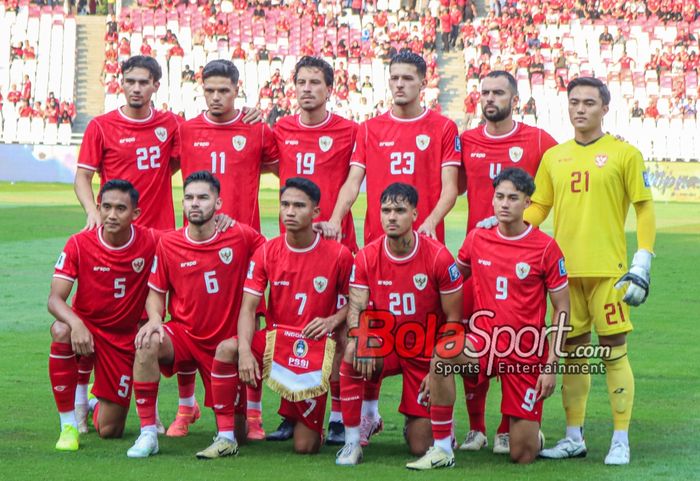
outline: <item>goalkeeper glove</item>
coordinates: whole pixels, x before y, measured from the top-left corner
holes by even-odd
[[[634,255],[629,271],[618,280],[615,285],[615,289],[620,289],[627,285],[623,301],[631,306],[638,306],[644,303],[649,294],[650,278],[650,267],[653,254],[646,250],[640,249]]]
[[[477,221],[476,228],[490,229],[498,225],[498,220],[496,216],[492,216],[483,219],[478,222]]]

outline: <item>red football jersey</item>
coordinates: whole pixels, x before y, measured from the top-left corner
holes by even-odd
[[[329,113],[327,119],[318,125],[310,126],[303,124],[298,115],[284,116],[274,127],[274,135],[280,155],[279,174],[281,187],[290,177],[304,177],[314,182],[321,189],[320,214],[314,221],[326,221],[330,219],[338,197],[339,192],[347,177],[349,170],[349,163],[356,137],[358,127],[356,123],[334,114]],[[358,250],[352,214],[348,213],[341,225],[343,238],[341,242],[353,252]],[[280,232],[284,232],[284,227],[280,222]]]
[[[494,312],[495,317],[486,322],[484,316],[478,319],[477,326],[488,331],[497,326],[509,326],[517,330],[527,327],[541,328],[546,325],[545,316],[547,308],[547,291],[557,291],[567,286],[568,281],[563,254],[554,239],[536,228],[529,226],[524,233],[516,237],[504,237],[497,228],[489,229],[474,229],[467,236],[459,252],[457,262],[470,268],[472,273],[475,310],[486,309]],[[521,342],[532,342],[533,336],[524,335]],[[505,333],[498,339],[503,342],[510,341]],[[525,352],[529,346],[521,346]]]
[[[271,130],[266,123],[246,124],[241,121],[243,114],[241,110],[238,115],[229,122],[221,123],[212,122],[204,113],[180,125],[178,136],[179,155],[183,180],[193,172],[204,170],[214,173],[221,183],[222,212],[239,221],[260,231],[260,220],[258,198],[261,168],[262,164],[273,164],[280,160]]]
[[[219,342],[236,335],[238,318],[242,296],[244,280],[250,259],[257,248],[264,243],[265,238],[252,228],[237,222],[225,232],[217,232],[209,239],[201,242],[190,239],[186,227],[163,235],[158,245],[154,264],[148,285],[156,291],[169,294],[169,310],[172,321],[184,324],[190,336],[206,349],[215,349]]]
[[[442,185],[441,174],[444,167],[457,167],[461,166],[460,151],[460,143],[456,124],[451,120],[427,108],[419,117],[412,119],[400,119],[392,115],[391,111],[362,123],[359,129],[355,150],[351,158],[351,164],[364,168],[366,172],[367,206],[364,235],[365,245],[383,235],[380,217],[380,199],[382,191],[390,184],[400,182],[411,184],[417,189],[419,194],[418,215],[415,226],[419,227],[435,207],[440,197]],[[438,239],[444,243],[444,223],[440,222],[436,230]]]
[[[360,250],[355,259],[350,281],[350,287],[370,290],[369,309],[389,311],[394,315],[398,324],[408,322],[426,323],[429,314],[437,314],[439,324],[445,321],[440,295],[453,293],[462,289],[462,277],[452,256],[444,245],[430,238],[413,232],[416,240],[414,250],[407,256],[399,258],[391,254],[388,248],[386,235],[381,237]]]
[[[492,203],[494,192],[492,181],[503,169],[513,167],[521,168],[534,177],[544,153],[558,143],[544,130],[517,121],[511,132],[498,137],[487,133],[484,125],[461,133],[462,158],[467,178],[467,194],[469,209],[468,213],[467,232],[471,231],[480,220],[495,215]]]
[[[244,288],[245,292],[262,297],[269,283],[270,287],[266,315],[267,328],[272,328],[273,324],[279,324],[303,328],[316,317],[327,317],[333,314],[347,302],[349,278],[353,263],[353,257],[349,249],[337,242],[324,239],[318,234],[313,244],[305,249],[296,249],[289,246],[284,234],[267,242],[256,251],[250,263]]]
[[[107,244],[102,237],[103,227],[73,235],[67,242],[55,266],[54,277],[79,283],[71,302],[72,309],[89,328],[121,333],[135,333],[142,316],[148,291],[147,283],[156,248],[157,238],[157,231],[138,226],[132,226],[130,239],[123,247],[115,248]]]
[[[140,194],[139,206],[143,212],[135,222],[140,225],[162,230],[174,229],[175,225],[171,183],[172,171],[171,158],[176,155],[175,134],[181,118],[169,112],[153,110],[148,118],[141,120],[130,119],[122,113],[120,108],[110,112],[93,118],[86,129],[79,153],[78,167],[100,172],[101,184],[113,179],[122,179],[131,182]]]

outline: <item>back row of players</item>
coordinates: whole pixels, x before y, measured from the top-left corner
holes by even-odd
[[[133,382],[143,432],[128,454],[140,458],[158,452],[156,406],[159,363],[164,374],[178,373],[180,400],[177,417],[167,434],[183,435],[200,414],[194,398],[194,371],[200,370],[206,389],[205,405],[214,407],[219,433],[213,445],[197,454],[205,459],[234,453],[246,427],[241,401],[234,410],[238,379],[259,387],[259,363],[264,343],[255,332],[257,305],[269,281],[271,288],[266,315],[267,325],[293,316],[308,337],[335,334],[342,342],[345,322],[353,328],[367,305],[393,313],[399,320],[421,321],[439,311],[441,320],[460,322],[477,308],[494,310],[496,318],[484,327],[543,325],[548,288],[556,311],[568,315],[570,289],[572,330],[563,349],[570,353],[590,341],[591,324],[595,324],[600,343],[610,347],[605,362],[615,430],[606,464],[629,463],[628,429],[635,385],[626,355],[626,333],[632,329],[627,304],[638,305],[646,299],[655,232],[653,206],[639,151],[601,132],[610,97],[605,85],[594,79],[578,79],[569,86],[569,111],[577,138],[560,146],[544,131],[513,121],[511,113],[518,100],[516,82],[507,72],[492,72],[483,80],[481,101],[486,125],[459,135],[454,122],[419,105],[427,67],[420,56],[404,52],[391,59],[389,84],[394,103],[387,113],[358,126],[325,110],[333,85],[333,69],[322,59],[305,57],[297,64],[294,77],[300,113],[280,120],[273,131],[260,122],[245,123],[244,112],[234,110],[239,75],[231,62],[218,60],[204,67],[203,84],[208,110],[189,122],[151,108],[149,100],[158,87],[160,68],[150,57],[132,57],[122,65],[126,106],[92,120],[81,148],[75,188],[87,215],[87,231],[71,238],[58,262],[49,307],[55,318],[49,368],[62,426],[58,449],[78,449],[77,425],[86,411],[85,372],[75,361],[95,358],[95,394],[100,401],[93,417],[100,436],[121,436]],[[407,418],[407,439],[413,455],[424,456],[407,467],[419,469],[454,465],[451,428],[454,390],[442,375],[430,375],[430,358],[409,360],[391,357],[369,363],[357,358],[353,341],[339,351],[331,379],[332,407],[328,439],[345,444],[337,456],[337,464],[358,464],[371,435],[382,429],[377,404],[381,377],[404,372],[404,394],[400,410]],[[518,462],[531,462],[540,450],[541,401],[553,391],[556,376],[520,374],[504,385],[503,418],[494,446]],[[584,456],[583,422],[590,381],[585,369],[562,377],[568,434],[553,448],[539,453],[546,457]],[[280,409],[299,452],[315,452],[321,447],[326,398],[283,404]],[[259,233],[258,187],[261,171],[278,174],[282,187],[280,213],[282,237],[266,242]],[[466,185],[469,204],[468,236],[458,258],[459,269],[445,248],[443,220]],[[482,375],[477,382],[465,382],[471,428],[461,448],[476,450],[486,446],[484,410],[488,378]],[[189,226],[170,234],[157,234],[175,228],[170,178],[179,167],[185,180],[184,210]],[[358,252],[350,210],[366,178],[365,248]],[[631,201],[638,216],[638,251],[628,273],[623,223]],[[556,240],[568,258],[569,283],[559,247],[529,224],[539,225],[554,206]],[[332,279],[325,305],[319,290],[277,288],[312,284],[315,278]],[[493,215],[495,206],[499,224],[493,235],[477,234],[476,223]],[[126,322],[131,342],[105,342],[111,329]],[[478,342],[467,338],[465,357],[440,360],[444,363],[474,362]],[[248,424],[260,423],[259,397],[248,402]],[[101,172],[102,194],[96,205],[90,184],[95,171]],[[542,358],[518,359],[513,363],[558,363],[554,350]],[[212,215],[217,210],[236,220],[228,229]],[[77,278],[81,279],[71,310],[65,302]],[[587,364],[588,359],[567,355],[564,366]],[[314,234],[314,230],[340,241],[348,251]],[[171,322],[161,324],[168,292]],[[523,221],[535,187],[526,172],[536,177],[538,191]],[[81,295],[81,284],[94,285],[94,293]],[[148,320],[136,334],[145,303]],[[99,353],[120,346],[122,357]],[[150,295],[145,284],[151,263]],[[205,301],[214,294],[224,303]],[[614,288],[621,275],[625,289]],[[423,404],[430,391],[431,409]],[[131,228],[131,222],[154,230]],[[462,274],[469,278],[461,290]]]

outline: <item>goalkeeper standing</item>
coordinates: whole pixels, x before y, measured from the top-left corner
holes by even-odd
[[[572,332],[568,334],[565,351],[572,353],[577,345],[590,344],[593,325],[601,345],[610,346],[609,354],[604,358],[614,429],[611,446],[604,464],[620,465],[629,463],[630,455],[628,432],[634,397],[634,378],[627,355],[627,333],[633,329],[628,306],[638,306],[645,301],[649,291],[649,275],[655,238],[655,217],[651,192],[641,153],[636,148],[603,132],[602,119],[609,109],[610,92],[599,79],[582,77],[574,80],[567,86],[569,118],[575,130],[574,139],[554,147],[545,153],[535,179],[537,188],[532,198],[532,206],[526,211],[525,218],[530,223],[540,225],[553,208],[554,214],[554,237],[565,255],[569,278]],[[567,421],[566,435],[555,447],[541,451],[540,456],[547,458],[582,457],[586,455],[583,427],[591,380],[589,374],[576,374],[576,364],[586,364],[588,359],[568,357],[565,361],[567,369],[563,379],[562,397]],[[631,202],[634,207],[637,219],[637,250],[628,271],[624,224]]]

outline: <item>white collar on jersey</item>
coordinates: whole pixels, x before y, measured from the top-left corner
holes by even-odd
[[[297,253],[306,253],[312,251],[319,244],[320,240],[320,235],[318,232],[312,244],[308,247],[300,249],[290,246],[287,241],[286,235],[286,233],[284,238],[286,247],[292,252]]]
[[[315,129],[320,128],[328,124],[331,118],[331,113],[327,112],[325,119],[321,122],[317,124],[311,125],[305,123],[301,120],[301,116],[300,114],[297,118],[299,126],[309,129]]]
[[[384,250],[389,259],[395,262],[405,262],[409,260],[415,256],[418,251],[420,238],[417,232],[413,231],[415,242],[414,249],[407,255],[403,257],[398,257],[392,254],[389,249],[387,243],[389,238],[385,235],[383,243]]]
[[[201,114],[205,121],[210,124],[212,125],[219,126],[229,125],[234,123],[241,119],[243,114],[243,110],[239,108],[239,111],[237,115],[232,119],[228,121],[224,122],[217,122],[210,119],[207,114],[208,111],[206,111]]]
[[[485,125],[484,124],[483,131],[484,135],[489,138],[492,139],[503,139],[508,137],[514,134],[518,129],[520,125],[520,123],[516,121],[514,121],[514,125],[510,132],[500,135],[493,135],[488,133]]]
[[[511,237],[506,236],[501,233],[498,227],[499,226],[495,227],[497,233],[499,237],[505,240],[510,241],[515,241],[523,239],[525,237],[532,231],[533,227],[532,225],[528,225],[527,229],[522,233],[519,235]]]
[[[133,224],[130,227],[130,237],[127,243],[119,247],[115,247],[110,245],[104,240],[103,235],[103,226],[100,226],[97,231],[97,236],[101,244],[106,248],[110,250],[115,251],[123,250],[129,247],[133,242],[135,238],[135,230]]]
[[[205,240],[201,241],[198,241],[194,240],[189,236],[188,227],[185,227],[184,232],[185,237],[187,241],[193,244],[197,245],[206,244],[211,242],[216,239],[219,235],[219,231],[215,230],[214,234],[209,238]],[[235,224],[235,220],[234,223],[228,228],[231,229]]]
[[[128,116],[123,112],[121,107],[119,107],[116,109],[121,116],[121,117],[130,122],[139,123],[145,123],[153,119],[155,112],[153,108],[149,109],[149,114],[146,118],[142,119],[135,119]]]
[[[430,109],[424,108],[424,110],[419,116],[412,118],[407,119],[394,116],[392,111],[390,108],[389,113],[389,115],[392,120],[399,122],[403,122],[407,123],[410,122],[414,122],[422,119],[426,116],[427,116],[430,111]]]

